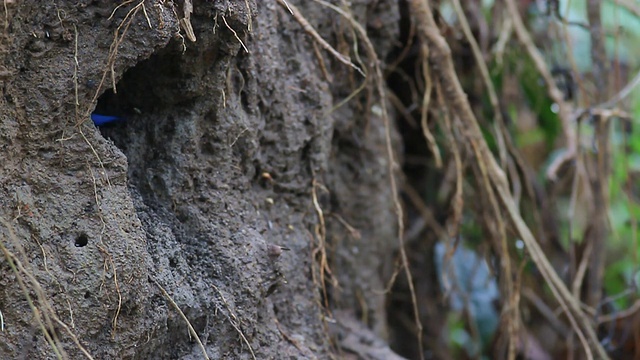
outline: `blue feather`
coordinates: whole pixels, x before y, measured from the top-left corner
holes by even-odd
[[[96,126],[102,126],[110,123],[119,122],[124,120],[124,118],[118,116],[102,115],[94,113],[90,114],[92,120]]]

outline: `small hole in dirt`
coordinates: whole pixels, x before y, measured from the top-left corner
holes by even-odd
[[[76,237],[75,242],[75,246],[78,247],[83,247],[87,245],[89,240],[87,234],[83,233],[82,233]]]
[[[174,258],[170,258],[169,261],[169,266],[172,268],[176,268],[177,266],[177,262]]]
[[[85,291],[84,298],[87,299],[91,296],[91,294],[88,290],[86,293]]]

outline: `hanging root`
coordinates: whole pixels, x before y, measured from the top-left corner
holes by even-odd
[[[515,228],[518,235],[524,242],[534,262],[543,276],[554,296],[560,304],[577,334],[589,359],[593,359],[594,355],[599,359],[608,359],[607,354],[599,342],[596,334],[589,320],[580,307],[580,302],[570,292],[553,268],[528,227],[522,218],[511,194],[506,176],[489,150],[464,92],[457,77],[451,56],[451,51],[446,41],[440,33],[427,2],[422,0],[411,0],[409,4],[417,24],[419,37],[430,46],[429,61],[439,69],[437,81],[441,84],[442,91],[450,109],[454,112],[461,127],[464,131],[466,141],[480,166],[484,167],[486,173],[485,186],[493,188],[495,196],[499,199],[502,208]],[[563,108],[561,117],[568,116],[567,109]],[[557,92],[551,91],[557,96],[561,96]]]

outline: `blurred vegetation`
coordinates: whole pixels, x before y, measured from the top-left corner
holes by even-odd
[[[640,246],[637,235],[640,216],[640,116],[640,90],[634,88],[627,97],[607,106],[607,116],[598,114],[601,99],[612,99],[634,78],[640,69],[640,1],[603,1],[600,12],[605,40],[608,89],[596,86],[591,40],[586,1],[520,1],[522,17],[556,82],[575,112],[583,111],[584,116],[578,118],[578,153],[576,158],[563,166],[555,180],[548,177],[549,166],[562,154],[566,145],[557,106],[551,98],[536,66],[513,34],[502,51],[496,49],[507,18],[502,1],[472,1],[462,2],[477,43],[489,45],[482,51],[494,85],[497,90],[507,129],[526,167],[521,175],[521,209],[554,268],[571,290],[577,288],[585,309],[597,329],[601,343],[613,358],[630,358],[640,353],[634,341],[640,328],[640,316],[635,315],[640,303]],[[474,174],[467,171],[465,179],[465,210],[455,246],[476,251],[481,267],[469,267],[473,254],[455,252],[444,255],[444,249],[436,250],[435,261],[448,311],[443,323],[447,330],[443,338],[450,358],[495,358],[500,329],[495,326],[479,326],[489,315],[497,325],[501,313],[479,312],[472,299],[488,298],[501,274],[495,257],[480,245],[491,233],[483,222],[483,204],[478,204],[478,193],[472,189]],[[579,341],[572,334],[570,325],[529,259],[520,239],[510,233],[510,252],[517,269],[516,278],[520,298],[521,338],[539,351],[537,359],[574,357],[581,358]],[[498,160],[500,155],[495,133],[495,115],[484,84],[471,56],[470,49],[451,1],[442,1],[439,6],[441,29],[450,43],[459,76],[481,125],[486,140]],[[590,271],[588,237],[593,225],[590,181],[602,181],[607,187],[606,209],[608,217],[601,298],[596,306],[588,307],[586,291],[588,276],[575,284],[582,263]],[[596,121],[606,121],[609,152],[598,149]],[[610,174],[598,174],[589,168],[590,161],[602,161],[601,156],[608,156]],[[442,196],[432,201],[427,194],[425,202],[433,208],[443,207],[450,197]],[[466,287],[469,276],[481,276],[484,280],[472,280],[487,286]],[[441,130],[435,128],[440,149],[448,148]],[[453,274],[453,283],[444,284],[442,278]],[[482,257],[487,259],[492,271],[479,271],[487,266]],[[532,192],[526,189],[527,176],[532,183]],[[448,241],[440,238],[437,247]],[[555,317],[559,324],[554,324],[549,315]],[[438,181],[446,182],[448,178],[444,175]],[[490,303],[483,303],[482,308],[491,307]],[[560,328],[570,332],[558,334]],[[527,353],[519,344],[520,353]]]

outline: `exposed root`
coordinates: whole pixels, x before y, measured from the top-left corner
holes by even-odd
[[[333,78],[329,72],[328,71],[321,53],[316,42],[312,42],[313,46],[314,53],[318,62],[320,66],[320,69],[325,79],[328,83],[332,83],[333,82]]]
[[[432,133],[430,132],[428,122],[428,111],[432,93],[433,85],[431,79],[429,65],[427,60],[428,58],[428,49],[425,44],[421,49],[424,59],[422,63],[422,68],[425,85],[425,91],[424,91],[421,109],[421,127],[428,146],[434,158],[434,162],[437,169],[442,167],[442,158],[435,139]]]
[[[211,286],[217,291],[223,302],[228,312],[227,318],[232,326],[236,331],[242,339],[243,341],[248,347],[253,359],[256,360],[256,357],[252,347],[248,340],[240,328],[240,322],[229,306],[221,291],[214,285]]]
[[[297,341],[286,333],[282,328],[279,321],[275,318],[274,317],[274,321],[279,331],[284,338],[293,345],[302,353],[304,352],[302,347],[301,346],[298,341]]]
[[[347,230],[353,239],[354,238],[355,240],[359,240],[361,239],[361,235],[359,231],[351,225],[341,216],[337,214],[333,213],[329,216],[335,217]]]
[[[118,301],[116,310],[114,316],[112,320],[112,332],[111,336],[112,340],[115,340],[117,327],[117,323],[118,317],[120,313],[122,304],[122,297],[119,284],[117,278],[117,273],[116,269],[115,264],[112,257],[105,247],[98,245],[98,249],[102,252],[105,257],[105,267],[107,267],[106,264],[107,260],[111,267],[114,278],[114,282],[116,291],[118,297]]]
[[[128,29],[135,17],[138,11],[142,10],[149,27],[152,27],[145,5],[145,0],[141,0],[136,6],[129,10],[122,21],[116,29],[107,60],[107,68],[104,72],[89,107],[82,113],[79,108],[80,106],[78,92],[78,72],[79,68],[78,53],[78,33],[77,28],[74,24],[75,45],[74,43],[74,69],[75,113],[76,117],[75,122],[78,127],[78,131],[85,142],[88,145],[99,164],[101,170],[101,174],[105,179],[108,186],[112,186],[104,164],[100,156],[95,148],[86,136],[81,126],[90,116],[92,108],[98,97],[106,79],[107,74],[110,70],[111,74],[112,86],[114,93],[117,92],[115,78],[115,72],[114,67],[119,47],[123,40]],[[117,327],[117,322],[122,306],[122,296],[117,278],[117,270],[114,262],[106,247],[102,246],[97,246],[105,257],[105,262],[109,262],[114,278],[114,284],[118,298],[118,302],[114,316],[112,320],[112,339],[115,339]],[[91,174],[93,182],[95,201],[102,227],[102,234],[106,228],[106,223],[102,214],[98,193],[98,185],[92,167],[88,164]],[[113,17],[118,9],[133,2],[133,0],[126,0],[114,8],[109,19]]]
[[[422,335],[423,331],[413,279],[409,265],[404,243],[404,218],[402,205],[399,196],[399,190],[396,181],[396,172],[398,165],[396,161],[391,138],[391,124],[387,107],[387,96],[384,83],[384,77],[380,68],[380,62],[366,31],[351,15],[340,8],[323,0],[313,0],[316,2],[335,11],[346,19],[351,25],[360,38],[372,64],[376,92],[378,93],[381,110],[381,115],[385,131],[385,139],[388,165],[389,181],[393,199],[398,225],[397,237],[400,256],[409,287],[413,309],[420,358],[424,359],[424,353]]]
[[[60,343],[56,329],[56,325],[62,327],[86,358],[93,360],[93,358],[88,352],[80,343],[76,335],[64,322],[60,320],[48,299],[45,292],[40,284],[31,271],[27,270],[17,256],[8,250],[4,245],[4,241],[0,241],[0,249],[15,275],[35,318],[47,341],[52,348],[58,359],[69,359],[68,355]],[[0,223],[6,228],[9,233],[9,237],[14,247],[19,250],[20,255],[23,259],[27,259],[26,254],[15,234],[10,223],[0,217]],[[36,295],[38,306],[33,300],[29,294],[32,290]]]
[[[478,124],[459,82],[454,68],[450,49],[445,39],[441,36],[428,4],[422,0],[411,0],[409,4],[418,25],[418,34],[430,47],[430,61],[439,67],[438,79],[450,107],[458,117],[468,143],[471,147],[478,163],[483,163],[486,169],[488,180],[495,191],[518,234],[525,244],[534,262],[537,266],[555,297],[563,308],[568,318],[581,341],[588,358],[592,359],[594,351],[599,359],[608,359],[607,354],[600,343],[590,322],[580,307],[579,300],[572,295],[551,265],[528,227],[522,218],[511,194],[506,176],[495,160],[488,148],[479,128]],[[563,100],[560,92],[552,81],[548,86],[555,99]],[[527,37],[522,34],[521,23],[519,18],[514,18],[516,30],[521,38]],[[561,117],[566,121],[570,121],[568,110],[562,103]],[[509,0],[510,12],[518,11],[510,8],[516,5]]]
[[[504,313],[507,325],[508,345],[508,360],[514,360],[516,356],[516,349],[518,338],[518,325],[519,321],[517,297],[513,281],[510,256],[507,243],[506,226],[493,189],[490,182],[483,161],[478,161],[478,166],[481,172],[485,191],[489,198],[496,222],[497,229],[490,229],[497,233],[500,241],[495,247],[500,259],[503,274],[500,278],[503,284],[503,291],[506,298],[506,305]],[[453,0],[454,7],[462,26],[465,36],[471,47],[477,64],[488,92],[490,101],[493,108],[496,127],[495,135],[497,140],[502,168],[507,168],[507,153],[504,136],[507,132],[501,130],[506,128],[495,89],[491,80],[488,69],[479,46],[472,33],[468,22],[459,0]],[[457,148],[454,140],[452,144]]]
[[[221,15],[223,21],[226,27],[232,32],[234,36],[238,41],[241,45],[243,49],[244,49],[246,53],[249,53],[249,51],[242,40],[240,38],[235,30],[228,24],[224,15]]]
[[[205,348],[197,333],[186,316],[180,308],[162,286],[156,281],[152,280],[158,287],[167,300],[174,308],[185,322],[189,330],[190,334],[194,337],[200,348],[202,352],[205,359],[210,360]]]
[[[607,109],[612,107],[616,105],[630,95],[633,90],[640,84],[640,70],[630,82],[610,99],[604,103],[600,104],[595,107],[597,109]]]
[[[315,236],[318,241],[318,246],[313,251],[314,259],[318,256],[320,278],[318,284],[322,287],[324,304],[324,308],[328,310],[329,309],[328,296],[325,276],[329,275],[331,279],[331,283],[334,287],[338,287],[337,279],[333,276],[328,263],[326,248],[326,229],[324,215],[318,201],[317,192],[317,188],[320,186],[315,178],[312,181],[312,201],[318,218],[318,222],[315,228]]]
[[[576,126],[576,118],[572,113],[570,104],[565,101],[563,92],[558,88],[552,75],[547,66],[543,56],[535,45],[520,16],[520,13],[514,0],[506,0],[507,9],[515,30],[516,35],[525,48],[530,57],[533,61],[538,72],[544,79],[549,97],[558,105],[558,115],[561,122],[566,143],[566,148],[562,155],[556,158],[549,167],[547,173],[548,178],[554,180],[557,178],[557,174],[563,164],[575,158],[577,151]]]
[[[193,5],[191,0],[185,0],[183,3],[183,16],[179,17],[179,21],[180,25],[185,32],[188,39],[193,42],[196,42],[196,38],[190,19],[191,14],[193,11]]]
[[[286,0],[282,0],[283,5],[287,8],[292,15],[294,15],[294,13],[290,6],[289,5]],[[6,4],[5,5],[6,7]]]
[[[116,29],[113,42],[112,42],[107,60],[107,67],[97,88],[94,98],[91,102],[91,104],[95,103],[103,85],[108,71],[110,71],[111,75],[112,88],[114,93],[117,93],[117,90],[115,76],[115,62],[117,58],[118,48],[123,41],[128,30],[136,15],[140,9],[144,9],[144,13],[146,14],[146,9],[144,4],[145,0],[141,0],[138,4],[128,11],[124,18]],[[128,0],[121,4],[114,9],[109,19],[113,17],[116,11],[122,6],[133,2],[132,0]],[[85,118],[89,116],[90,110],[86,114]],[[148,25],[151,27],[150,20]]]
[[[118,280],[116,267],[112,257],[105,246],[98,245],[98,248],[105,257],[105,263],[104,267],[105,271],[108,271],[107,260],[112,268],[114,280],[114,284],[118,298],[118,304],[112,322],[112,339],[115,339],[117,324],[117,320],[121,310],[122,302],[122,297]],[[103,216],[98,195],[98,188],[93,170],[89,165],[89,169],[93,180],[94,195],[99,218],[102,224],[101,235],[104,235],[106,228],[106,223]],[[102,244],[102,238],[100,242]]]
[[[283,0],[277,0],[279,4],[288,9],[292,14],[296,20],[311,37],[323,48],[333,55],[336,59],[344,64],[349,66],[359,72],[362,76],[366,77],[366,75],[362,69],[356,65],[346,56],[340,53],[332,47],[329,43],[324,40],[304,17],[296,7],[290,4],[288,4]]]
[[[452,214],[447,223],[447,234],[438,233],[438,238],[443,239],[448,238],[453,239],[457,238],[459,226],[462,220],[462,215],[464,202],[463,193],[463,166],[460,151],[458,144],[458,139],[454,134],[454,129],[449,110],[446,106],[442,106],[443,119],[444,123],[444,130],[445,136],[449,144],[453,157],[453,165],[455,168],[455,191],[451,202]],[[444,105],[445,101],[443,97],[442,90],[437,84],[438,91],[437,92],[439,104]],[[426,208],[425,204],[421,203],[421,208]]]
[[[68,359],[66,352],[59,344],[58,346],[59,341],[56,334],[47,330],[49,329],[54,329],[51,319],[48,312],[42,312],[38,310],[31,297],[22,276],[22,268],[18,270],[19,266],[17,266],[18,262],[14,254],[8,251],[2,242],[0,242],[0,246],[3,253],[11,268],[14,273],[24,295],[39,326],[39,327],[58,359]],[[44,314],[44,320],[41,315],[41,314]],[[25,271],[24,270],[26,276],[26,269]]]

